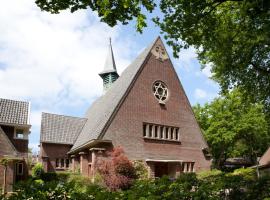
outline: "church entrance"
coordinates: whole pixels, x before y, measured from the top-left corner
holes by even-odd
[[[170,174],[168,172],[168,163],[166,162],[156,162],[155,165],[155,177],[161,177],[165,175],[166,175]]]

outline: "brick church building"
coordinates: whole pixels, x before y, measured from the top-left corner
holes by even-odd
[[[159,37],[146,48],[125,70],[120,77],[117,72],[113,52],[110,43],[108,56],[103,70],[99,75],[103,80],[104,94],[95,101],[88,110],[83,118],[46,113],[42,113],[40,148],[40,154],[45,170],[50,172],[66,170],[79,171],[82,175],[92,177],[95,173],[95,166],[97,158],[107,156],[106,151],[110,151],[114,147],[121,146],[129,159],[143,161],[148,170],[149,177],[159,177],[163,175],[175,177],[181,173],[190,172],[196,172],[210,169],[211,162],[208,152],[208,148],[194,115],[190,104],[162,41]]]

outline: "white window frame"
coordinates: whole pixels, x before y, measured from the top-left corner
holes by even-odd
[[[28,139],[26,135],[26,131],[22,128],[14,128],[14,138],[17,139],[25,140],[26,139],[27,140]],[[17,137],[17,131],[22,131],[22,136],[24,137]]]

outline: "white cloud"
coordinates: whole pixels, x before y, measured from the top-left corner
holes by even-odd
[[[202,68],[202,72],[207,78],[208,76],[208,78],[212,76],[211,69],[211,64],[206,64],[205,68],[203,70]]]
[[[191,47],[187,49],[182,49],[180,52],[178,62],[179,60],[179,66],[183,68],[185,71],[190,72],[194,70],[193,63],[195,61],[197,61],[197,57],[196,50],[192,47]]]
[[[39,147],[39,143],[29,143],[28,147],[31,149],[32,149],[32,153],[36,155],[39,151],[40,150]]]
[[[206,91],[205,91],[201,89],[197,88],[198,89],[195,89],[194,95],[196,99],[204,99],[208,96],[207,95]]]
[[[0,64],[5,67],[0,68],[0,97],[5,98],[28,100],[32,102],[31,121],[33,126],[32,131],[39,132],[40,120],[41,111],[53,112],[57,113],[65,106],[79,106],[85,101],[91,102],[91,100],[102,93],[102,82],[98,74],[103,68],[107,52],[108,38],[112,37],[117,66],[120,72],[128,65],[131,52],[137,47],[126,38],[120,37],[120,31],[117,27],[113,29],[102,23],[100,23],[98,18],[88,10],[79,11],[74,13],[64,12],[57,15],[52,15],[45,12],[41,12],[36,6],[34,1],[24,0],[3,1],[0,8]]]

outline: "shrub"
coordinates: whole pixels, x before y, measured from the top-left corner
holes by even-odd
[[[136,178],[140,180],[147,179],[148,177],[148,172],[146,167],[143,161],[141,160],[135,160],[137,161],[133,161],[133,165],[135,170]]]
[[[40,177],[43,181],[47,182],[51,181],[58,180],[57,174],[53,172],[48,172],[46,173],[42,173]]]
[[[114,191],[120,189],[127,189],[131,184],[133,180],[136,176],[135,172],[135,168],[133,166],[132,162],[128,160],[128,159],[124,154],[124,150],[120,147],[118,147],[113,149],[113,151],[109,153],[109,159],[98,160],[97,163],[97,169],[101,176],[106,186],[112,191]]]
[[[100,200],[138,200],[185,200],[189,199],[206,200],[221,200],[225,199],[230,200],[242,199],[249,200],[259,199],[266,200],[270,200],[270,177],[265,176],[258,179],[250,179],[249,175],[245,175],[252,172],[248,170],[237,170],[232,173],[225,173],[218,171],[208,172],[204,172],[197,175],[193,173],[181,174],[178,178],[173,181],[168,177],[165,176],[159,179],[134,180],[131,187],[127,190],[110,191],[96,184],[92,184],[89,179],[78,175],[63,173],[57,174],[57,179],[47,182],[40,179],[29,179],[26,181],[16,184],[14,188],[15,192],[10,196],[5,199],[10,200],[19,200],[23,199],[34,200],[36,199],[41,200],[55,199],[53,200],[87,200],[91,199]],[[119,177],[112,177],[110,181],[116,181],[119,186],[121,184]],[[2,195],[0,199],[4,198]]]
[[[233,175],[239,175],[243,177],[246,181],[256,180],[257,179],[256,170],[251,168],[241,168],[234,170]]]
[[[35,163],[37,164],[33,167],[32,172],[32,176],[35,178],[41,178],[41,177],[44,173],[44,171],[42,163]]]
[[[215,177],[220,175],[224,173],[223,172],[219,170],[215,169],[214,170],[204,171],[201,172],[197,174],[198,179],[202,179],[206,178]]]
[[[270,176],[264,175],[266,176],[263,176],[258,179],[251,184],[248,184],[247,193],[247,199],[257,199],[270,200]]]

